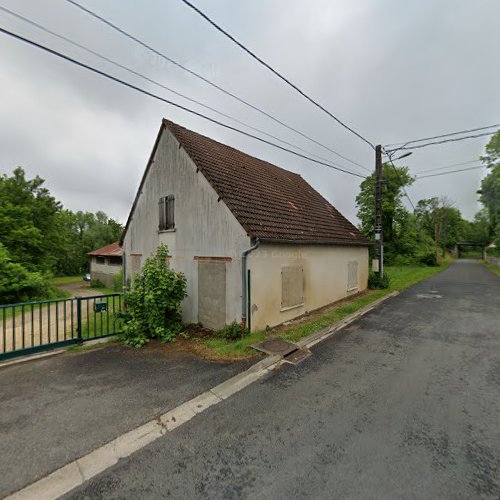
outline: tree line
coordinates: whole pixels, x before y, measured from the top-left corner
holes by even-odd
[[[38,176],[28,180],[22,167],[16,167],[10,176],[5,174],[0,177],[0,303],[6,303],[48,297],[53,293],[50,284],[50,277],[83,274],[88,270],[88,261],[87,252],[106,245],[119,239],[122,231],[122,226],[103,212],[73,212],[64,208],[61,202],[55,199],[44,185],[44,180]]]
[[[482,208],[475,216],[473,221],[465,220],[452,201],[446,197],[440,196],[419,200],[412,212],[405,208],[403,201],[406,187],[411,186],[415,180],[407,167],[396,167],[391,164],[383,164],[383,183],[382,222],[384,237],[384,257],[387,264],[402,265],[416,262],[436,266],[441,258],[454,248],[457,243],[469,242],[472,247],[485,248],[493,244],[497,246],[489,251],[496,254],[500,248],[500,132],[496,132],[488,143],[482,161],[489,171],[482,181],[478,193]],[[374,242],[375,176],[373,173],[361,183],[359,193],[356,199],[361,231]]]

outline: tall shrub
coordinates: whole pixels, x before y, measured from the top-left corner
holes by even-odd
[[[45,276],[37,272],[31,272],[24,268],[21,264],[13,262],[6,248],[0,242],[0,304],[20,302],[31,300],[35,300],[38,298],[49,298],[51,289]]]
[[[154,256],[147,259],[140,273],[135,278],[131,289],[125,296],[126,309],[124,315],[124,335],[126,344],[140,347],[146,343],[152,338],[157,338],[164,342],[170,342],[175,340],[176,335],[182,331],[181,311],[180,306],[182,301],[186,296],[186,279],[182,273],[177,273],[170,268],[168,257],[168,249],[166,245],[160,245]]]

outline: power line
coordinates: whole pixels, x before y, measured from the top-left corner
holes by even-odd
[[[262,109],[231,92],[198,73],[190,69],[136,37],[95,12],[85,7],[74,0],[64,0],[67,2],[86,13],[138,44],[179,68],[197,78],[221,92],[231,97],[239,102],[269,118],[284,127],[298,134],[306,139],[327,150],[339,157],[347,161],[368,171],[371,171],[362,165],[339,153],[333,149],[312,138],[304,133],[289,125]]]
[[[479,131],[500,127],[500,124],[496,124],[492,125],[460,131],[439,135],[425,138],[406,141],[401,142],[387,145],[385,147],[402,145],[406,146],[413,143],[418,142],[427,141],[457,135]]]
[[[400,177],[396,167],[389,153],[388,155],[389,161],[399,181],[400,187],[402,188],[403,192],[410,203],[413,209],[414,212],[415,210],[415,206],[408,193],[403,182]]]
[[[128,72],[191,102],[220,115],[248,128],[280,142],[326,162],[331,161],[321,156],[306,150],[296,145],[279,138],[260,129],[246,123],[236,118],[177,91],[132,69],[105,56],[83,45],[53,31],[34,21],[4,7],[0,5],[0,10],[35,27],[40,30],[72,45],[94,56]],[[334,165],[340,166],[335,163],[330,162]]]
[[[452,164],[445,166],[427,169],[415,173],[419,175],[423,173],[437,171],[442,170],[453,167],[465,165],[473,163],[480,162],[480,161],[481,160],[477,159],[476,160],[472,160],[464,162]]]
[[[243,44],[216,23],[207,15],[187,0],[180,0],[183,2],[203,18],[217,30],[227,37],[244,51],[288,85],[309,101],[312,104],[321,110],[347,130],[349,131],[366,143],[373,149],[375,149],[374,144],[346,124],[323,106],[313,99],[296,85],[249,49]]]
[[[444,172],[433,174],[426,175],[422,176],[416,176],[416,180],[427,178],[431,177],[440,176],[461,172],[485,168],[485,167],[481,165],[481,166],[470,167],[462,169],[458,169],[453,171]]]
[[[160,101],[173,106],[230,130],[254,139],[299,157],[330,168],[364,179],[363,175],[341,168],[332,164],[320,161],[284,147],[262,138],[241,130],[237,128],[219,121],[189,108],[169,100],[135,85],[120,79],[100,70],[43,45],[0,27],[0,32],[51,54],[66,61],[90,71],[131,89]]]
[[[391,153],[398,151],[405,150],[411,150],[418,149],[434,145],[438,145],[451,142],[456,142],[468,139],[476,138],[486,136],[492,135],[496,134],[499,130],[494,130],[496,131],[472,135],[456,138],[448,139],[440,141],[430,142],[422,144],[418,144],[413,146],[403,146],[398,148],[386,150],[386,154]]]

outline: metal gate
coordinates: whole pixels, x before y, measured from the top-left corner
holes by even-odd
[[[15,356],[30,354],[35,352],[118,334],[122,332],[122,321],[118,314],[122,308],[122,294],[112,294],[12,304],[0,305],[0,360]]]

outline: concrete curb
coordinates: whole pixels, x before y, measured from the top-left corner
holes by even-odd
[[[282,364],[282,358],[276,354],[265,358],[241,373],[148,422],[122,435],[108,443],[54,471],[45,477],[8,496],[5,500],[51,500],[62,496],[114,465],[120,460],[129,456],[182,425],[211,407],[229,398],[249,385],[255,382]],[[358,318],[372,310],[383,301],[398,294],[398,292],[393,292],[331,326],[304,339],[298,343],[299,347],[310,347],[326,339]]]
[[[328,327],[305,338],[296,343],[301,348],[309,348],[324,340],[325,340],[334,334],[360,317],[366,314],[377,307],[380,304],[386,300],[399,294],[398,290],[378,299],[372,303]]]
[[[10,366],[25,363],[50,357],[62,354],[67,351],[67,348],[59,348],[61,349],[56,349],[52,351],[45,352],[23,356],[6,361],[0,362],[0,369]]]
[[[88,340],[83,341],[82,344],[75,344],[68,347],[64,347],[39,353],[16,357],[8,361],[0,362],[0,369],[9,366],[26,363],[27,362],[34,361],[62,354],[66,352],[70,352],[72,348],[79,345],[86,346],[90,346],[102,344],[106,344],[117,337],[117,335],[112,335],[96,339]]]

